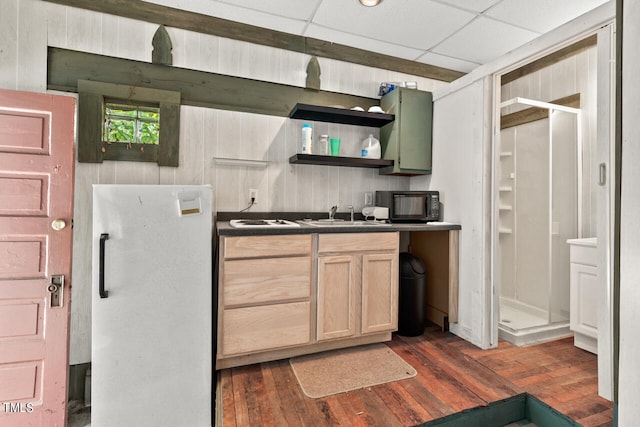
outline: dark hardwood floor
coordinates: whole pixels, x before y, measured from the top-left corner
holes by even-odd
[[[424,335],[417,337],[394,337],[387,345],[419,372],[414,378],[316,399],[306,397],[299,386],[287,359],[219,371],[218,423],[226,426],[412,426],[453,413],[525,392],[529,393],[586,427],[612,426],[612,403],[597,396],[597,360],[595,355],[574,347],[572,337],[529,347],[518,347],[501,340],[497,349],[482,350],[451,334],[440,332],[437,327],[427,327]]]

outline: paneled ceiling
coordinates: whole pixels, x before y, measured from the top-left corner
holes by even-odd
[[[608,1],[606,0],[383,0],[377,7],[365,7],[355,0],[145,0],[158,4],[297,35],[324,40],[388,55],[468,73],[479,65],[486,63],[587,12]]]

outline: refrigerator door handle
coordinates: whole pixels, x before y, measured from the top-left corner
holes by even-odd
[[[108,291],[105,290],[104,285],[104,277],[105,255],[105,244],[109,237],[109,233],[102,233],[100,236],[99,266],[99,294],[100,298],[108,298]]]

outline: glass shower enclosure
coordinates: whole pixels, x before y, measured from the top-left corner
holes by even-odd
[[[519,345],[525,345],[570,335],[569,326],[569,249],[567,239],[581,237],[582,150],[579,109],[522,98],[515,98],[501,103],[501,108],[516,109],[524,119],[502,124],[498,143],[495,204],[497,232],[497,262],[495,266],[500,292],[498,337]],[[523,116],[534,114],[534,121]]]

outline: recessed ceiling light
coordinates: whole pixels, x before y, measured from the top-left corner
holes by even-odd
[[[369,7],[378,5],[383,0],[359,0],[360,3],[365,6]]]

